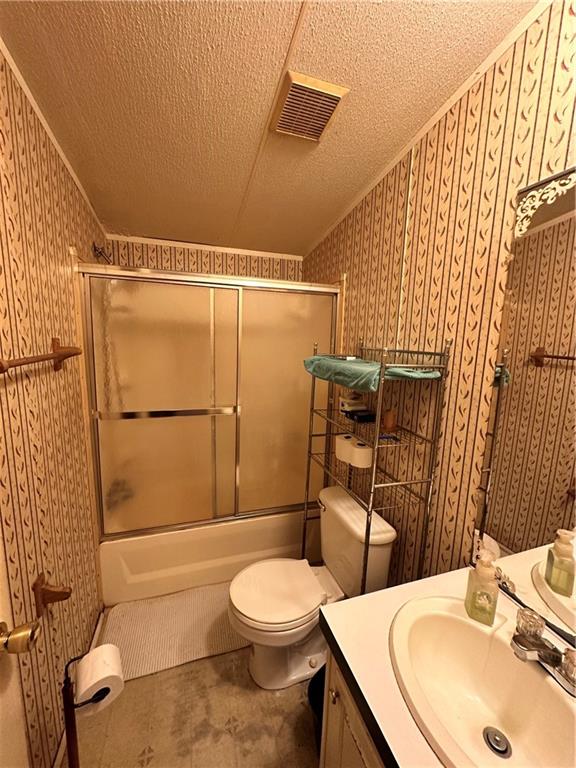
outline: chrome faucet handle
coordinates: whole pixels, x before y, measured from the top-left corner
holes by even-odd
[[[541,638],[545,627],[544,619],[536,612],[529,608],[520,608],[517,613],[517,619],[516,630],[518,634],[531,638]]]
[[[520,608],[517,613],[517,623],[516,632],[512,640],[511,645],[516,656],[524,661],[540,661],[555,667],[559,666],[562,662],[562,653],[551,643],[542,637],[545,626],[544,618],[530,608]]]
[[[553,644],[542,636],[545,620],[533,610],[527,608],[523,608],[518,611],[516,632],[511,639],[510,645],[516,657],[523,662],[538,662],[561,686],[570,695],[576,698],[576,650],[567,647],[563,652]]]
[[[576,651],[572,649],[566,649],[564,653],[560,669],[561,672],[565,678],[572,686],[576,686]]]
[[[546,627],[559,637],[565,643],[576,649],[576,636],[571,634],[565,630],[554,624],[547,619],[543,618]],[[499,585],[500,590],[522,608],[529,608],[520,598],[517,593],[509,588],[504,582],[500,582]]]
[[[495,569],[496,578],[497,582],[505,587],[512,592],[516,593],[516,588],[514,583],[502,570],[498,565]]]
[[[565,649],[560,666],[552,671],[553,675],[567,693],[576,698],[576,652],[572,649]]]

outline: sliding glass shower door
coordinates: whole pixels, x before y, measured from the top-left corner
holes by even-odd
[[[115,269],[115,276],[87,274],[85,296],[88,344],[91,348],[91,399],[103,535],[108,536],[182,526],[237,516],[302,509],[307,455],[310,384],[302,359],[312,353],[315,342],[321,350],[331,350],[336,303],[333,291],[222,283],[162,279],[159,273],[144,278]],[[315,465],[313,481],[319,491],[324,480]],[[326,397],[328,391],[319,387],[318,398]]]
[[[235,510],[238,302],[236,289],[91,277],[90,288],[96,411],[104,534],[182,524],[232,515]]]
[[[316,342],[322,352],[330,349],[333,308],[333,296],[301,292],[272,292],[257,290],[243,290],[242,330],[240,462],[239,513],[247,513],[275,508],[302,507],[307,454],[310,389],[310,378],[303,367],[303,359],[311,355]],[[318,466],[313,463],[312,492],[320,492],[323,478]],[[321,385],[318,389],[318,407],[323,407],[321,400],[326,398],[327,389]]]

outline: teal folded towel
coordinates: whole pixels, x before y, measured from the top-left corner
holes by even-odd
[[[327,355],[316,355],[304,360],[304,366],[311,375],[340,385],[356,391],[369,392],[377,391],[380,379],[380,363],[358,358],[347,360]]]
[[[312,375],[356,391],[369,392],[377,391],[380,380],[381,364],[377,362],[364,360],[359,358],[345,359],[327,355],[316,355],[304,360],[305,369]],[[437,379],[441,377],[441,372],[433,369],[420,369],[403,367],[401,365],[386,368],[385,379],[397,380],[404,379],[416,380]]]
[[[412,379],[416,380],[431,379],[437,379],[441,377],[441,372],[434,369],[410,368],[400,366],[396,367],[388,367],[385,372],[385,379]]]

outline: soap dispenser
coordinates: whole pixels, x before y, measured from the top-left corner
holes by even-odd
[[[554,592],[564,596],[570,597],[573,591],[575,578],[575,563],[573,546],[574,532],[563,529],[559,529],[556,534],[556,538],[553,544],[548,551],[545,573],[545,579],[547,583]]]
[[[465,607],[468,614],[471,618],[491,627],[494,621],[499,590],[496,574],[496,569],[493,564],[494,556],[488,549],[481,549],[474,569],[470,570],[465,601]]]

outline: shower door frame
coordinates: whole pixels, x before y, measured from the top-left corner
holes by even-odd
[[[154,269],[85,263],[78,263],[77,268],[80,281],[80,296],[87,377],[88,399],[93,472],[98,512],[100,541],[109,541],[171,531],[182,530],[246,519],[302,510],[304,503],[239,513],[240,482],[241,364],[243,304],[243,289],[262,290],[269,292],[310,293],[332,296],[332,306],[330,336],[330,351],[334,354],[340,321],[340,285],[333,285],[269,279],[176,272]],[[135,529],[121,532],[104,533],[104,509],[101,482],[100,445],[98,430],[99,413],[96,398],[96,374],[90,288],[90,281],[93,277],[97,278],[130,280],[169,284],[181,284],[211,288],[225,288],[237,291],[237,351],[235,425],[236,429],[235,440],[234,514],[209,519]],[[231,415],[227,406],[199,409],[175,409],[170,415],[211,415]],[[144,411],[141,418],[147,418]]]

